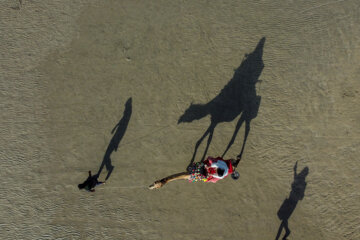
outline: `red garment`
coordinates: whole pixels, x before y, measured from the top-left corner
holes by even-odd
[[[217,163],[215,162],[221,161],[225,162],[228,168],[228,171],[226,175],[224,175],[224,178],[228,176],[229,174],[233,173],[233,169],[232,165],[231,160],[225,160],[220,157],[215,158],[211,157],[208,157],[204,162],[205,165],[209,167],[209,168],[207,168],[207,182],[211,182],[215,183],[221,179],[213,176],[217,172],[216,168],[214,168],[210,167],[212,164],[213,163]]]

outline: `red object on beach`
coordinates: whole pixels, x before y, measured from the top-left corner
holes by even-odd
[[[211,157],[208,157],[204,162],[205,165],[209,167],[208,169],[207,167],[208,175],[207,182],[211,182],[215,183],[221,179],[223,179],[222,178],[218,178],[211,175],[216,174],[216,168],[212,168],[211,165],[214,163],[218,163],[216,162],[221,161],[225,162],[228,168],[228,170],[226,174],[223,178],[228,177],[228,175],[233,173],[233,169],[232,165],[231,160],[224,160],[223,158],[219,157],[215,158]]]

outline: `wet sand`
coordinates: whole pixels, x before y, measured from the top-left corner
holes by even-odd
[[[360,144],[359,68],[360,52],[360,4],[357,0],[339,1],[213,1],[56,1],[46,2],[5,0],[0,3],[0,44],[1,160],[0,235],[6,239],[275,239],[284,216],[291,231],[289,239],[360,239],[360,181],[358,157]],[[215,184],[174,182],[159,190],[151,191],[146,187],[157,179],[185,170],[193,156],[196,143],[215,121],[213,135],[206,155],[215,156],[222,155],[229,144],[241,116],[251,120],[245,147],[239,167],[240,179],[235,181],[229,177]],[[105,186],[99,186],[94,193],[79,191],[76,185],[86,180],[88,169],[95,174],[104,162],[100,180],[105,179],[110,161],[114,168]],[[207,104],[214,117],[199,111],[189,115],[191,120],[177,124],[191,104],[206,104],[214,101],[224,88],[228,98],[220,98],[224,106]],[[241,151],[247,124],[245,120],[224,158],[234,158]],[[221,110],[234,105],[235,96],[248,107],[234,113],[233,120],[216,120],[216,115],[222,117]],[[260,54],[247,68],[242,64],[265,36],[265,41]],[[200,161],[208,142],[208,134],[199,146],[194,161]],[[294,166],[297,161],[297,175],[307,167],[309,174],[294,183]],[[241,81],[249,77],[256,82],[233,85],[231,80]]]

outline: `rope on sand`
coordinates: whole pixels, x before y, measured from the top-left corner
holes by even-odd
[[[136,188],[140,189],[141,188],[146,189],[149,187],[143,186],[117,186],[119,187],[114,186],[106,187],[108,186],[105,186],[101,187],[97,187],[96,190],[105,189],[136,189]]]

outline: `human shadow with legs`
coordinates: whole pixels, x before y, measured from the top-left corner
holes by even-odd
[[[105,179],[106,180],[109,178],[114,168],[112,164],[111,158],[110,158],[112,153],[118,149],[119,144],[125,133],[132,113],[132,100],[130,97],[125,104],[125,108],[122,119],[116,125],[111,132],[113,136],[107,148],[102,162],[97,174],[99,176],[102,171],[104,166],[106,167],[108,173]]]
[[[211,142],[215,128],[219,123],[232,121],[241,114],[241,116],[238,121],[231,139],[222,156],[223,158],[234,142],[238,132],[244,122],[245,124],[245,134],[241,150],[235,163],[235,167],[237,166],[242,156],[247,138],[250,131],[250,123],[257,115],[260,104],[261,97],[257,95],[255,86],[264,67],[263,59],[262,59],[265,40],[264,36],[259,42],[253,52],[249,54],[246,54],[241,64],[236,70],[232,78],[216,97],[206,104],[191,104],[189,107],[179,119],[177,124],[184,122],[190,122],[201,119],[210,114],[211,120],[210,126],[196,143],[194,152],[191,160],[189,166],[194,162],[198,148],[204,139],[208,136],[207,144],[203,155],[200,161],[203,161],[205,157]]]
[[[285,229],[285,234],[282,240],[286,240],[287,238],[290,234],[290,230],[288,226],[288,221],[290,217],[295,209],[297,205],[298,201],[303,199],[305,195],[305,189],[307,184],[305,180],[305,179],[309,172],[309,168],[305,167],[298,175],[297,172],[297,161],[294,167],[294,179],[291,186],[291,191],[289,197],[285,199],[278,211],[277,214],[279,219],[282,221],[278,230],[278,232],[275,239],[278,240],[280,236],[283,229]]]

